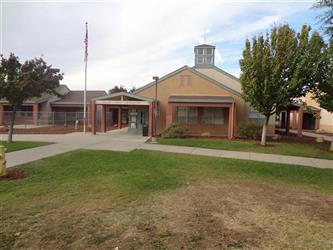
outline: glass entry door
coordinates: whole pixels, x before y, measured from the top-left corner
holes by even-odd
[[[129,122],[128,131],[140,133],[142,132],[143,126],[148,124],[148,110],[144,108],[129,108]]]

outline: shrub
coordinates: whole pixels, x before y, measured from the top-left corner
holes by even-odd
[[[240,124],[237,129],[237,132],[239,136],[244,137],[251,139],[255,139],[260,138],[262,132],[262,128],[260,125],[253,123],[242,123],[244,124]]]
[[[190,130],[187,128],[185,128],[175,124],[172,124],[171,126],[166,129],[162,132],[162,137],[165,138],[185,138],[189,136],[190,134]]]

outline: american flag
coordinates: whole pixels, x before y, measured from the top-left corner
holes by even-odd
[[[85,44],[85,56],[84,60],[87,61],[88,57],[88,24],[86,21],[86,33],[84,42]]]

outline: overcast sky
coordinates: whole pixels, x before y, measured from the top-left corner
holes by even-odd
[[[194,61],[193,47],[203,42],[217,46],[216,62],[217,66],[239,77],[239,64],[238,64],[246,38],[266,31],[274,24],[289,23],[298,31],[303,24],[309,24],[316,29],[318,12],[310,8],[314,1],[259,1],[203,0],[199,1],[189,0],[173,0],[161,1],[157,0],[89,1],[21,1],[0,0],[2,9],[1,16],[1,51],[6,57],[12,51],[23,60],[42,55],[47,62],[60,69],[65,75],[63,82],[73,89],[83,89],[84,83],[84,50],[85,22],[89,23],[88,89],[101,89],[106,90],[115,85],[122,85],[128,88],[141,86],[151,81],[153,75],[162,76],[184,65],[193,66]]]

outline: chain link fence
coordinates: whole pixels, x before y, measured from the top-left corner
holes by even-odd
[[[30,111],[17,111],[15,118],[14,127],[19,128],[27,128],[53,126],[73,127],[77,128],[78,127],[83,126],[84,118],[84,112],[42,112],[34,113]],[[0,126],[6,127],[10,125],[12,115],[12,111],[5,111],[0,113]],[[87,116],[88,119],[88,113]]]

